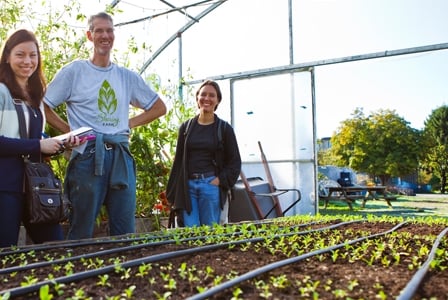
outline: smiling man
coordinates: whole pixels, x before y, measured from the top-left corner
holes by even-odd
[[[88,40],[93,43],[93,53],[89,60],[77,60],[63,67],[49,85],[45,97],[46,110],[48,123],[63,133],[83,127],[92,127],[96,138],[87,142],[86,147],[82,153],[72,153],[65,181],[66,192],[72,207],[70,215],[70,228],[68,234],[68,239],[92,238],[96,218],[100,212],[101,206],[105,204],[109,219],[110,235],[118,235],[135,232],[136,181],[135,164],[128,145],[129,137],[132,128],[149,123],[166,113],[166,106],[160,98],[144,81],[137,73],[115,64],[110,60],[115,37],[112,17],[106,13],[102,12],[89,17],[87,36]],[[64,103],[67,107],[68,123],[62,120],[52,109]],[[140,108],[143,112],[129,119],[129,105]]]

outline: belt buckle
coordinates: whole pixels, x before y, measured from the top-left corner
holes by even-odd
[[[113,149],[113,146],[110,144],[104,143],[105,150],[107,150],[108,151]]]
[[[13,98],[13,100],[14,104],[19,105],[21,105],[23,101],[20,99]]]
[[[200,179],[204,179],[204,175],[200,173],[194,173],[191,175],[192,179],[196,180]]]

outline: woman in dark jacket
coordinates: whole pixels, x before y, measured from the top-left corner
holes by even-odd
[[[167,199],[181,215],[182,225],[189,226],[211,225],[220,222],[220,216],[229,191],[233,186],[238,178],[241,168],[241,159],[235,134],[231,125],[217,117],[215,112],[222,98],[219,86],[215,81],[206,80],[199,88],[196,93],[196,100],[200,113],[180,126],[175,157],[167,187]]]
[[[28,233],[34,243],[41,243],[47,241],[64,239],[60,224],[46,224],[32,225],[22,218],[24,203],[24,163],[23,156],[29,156],[30,160],[35,161],[40,160],[42,154],[55,154],[61,149],[62,141],[55,139],[41,139],[45,120],[45,116],[43,110],[42,99],[45,92],[45,82],[41,66],[41,58],[37,40],[32,32],[25,30],[18,30],[8,38],[4,46],[0,61],[0,247],[6,247],[17,244],[20,227],[22,220]],[[25,116],[28,139],[20,138],[18,115],[15,108],[15,102],[21,106]]]

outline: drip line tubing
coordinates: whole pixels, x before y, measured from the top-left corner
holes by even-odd
[[[97,238],[93,239],[73,240],[66,242],[52,242],[47,244],[35,245],[28,245],[21,248],[9,251],[4,251],[2,252],[0,248],[0,257],[28,252],[33,251],[40,251],[57,249],[62,248],[73,248],[85,246],[96,245],[119,243],[123,243],[136,242],[144,240],[152,239],[169,238],[177,235],[173,233],[158,235],[157,234],[147,235],[141,234],[137,237],[131,237],[137,234],[134,233],[128,236],[121,238],[117,238],[120,236],[116,236],[98,239]],[[320,221],[301,224],[299,224],[290,228],[298,228],[316,224],[323,223]],[[266,222],[258,221],[249,224],[256,224],[254,225],[275,223],[274,221]],[[233,225],[240,225],[240,223],[233,223]],[[226,235],[231,235],[236,233],[229,234]]]
[[[169,244],[174,244],[177,242],[185,242],[205,239],[208,238],[214,238],[231,235],[238,234],[242,233],[233,233],[231,234],[208,236],[193,237],[177,240],[172,240],[158,241],[154,242],[128,246],[116,248],[83,254],[50,261],[45,261],[16,266],[5,268],[0,269],[0,274],[6,274],[14,272],[22,271],[39,268],[46,267],[46,266],[60,264],[81,259],[85,259],[123,252],[140,249],[147,247],[151,247]],[[299,228],[304,226],[302,223],[302,226],[295,226],[290,228]],[[303,234],[302,232],[298,232],[292,234]],[[306,231],[307,234],[310,231]],[[290,235],[291,233],[287,234]]]
[[[13,255],[26,252],[50,250],[64,248],[76,248],[76,247],[118,243],[128,243],[141,241],[155,239],[171,238],[177,234],[171,233],[170,234],[142,236],[134,238],[115,239],[105,240],[84,240],[72,241],[68,243],[54,243],[46,245],[42,245],[32,248],[27,249],[23,248],[18,250],[0,253],[0,257],[8,255]],[[0,274],[11,272],[11,270],[18,271],[22,271],[33,267],[28,267],[36,264],[30,264],[20,267],[15,267],[0,269]],[[49,263],[44,262],[40,263],[39,268],[51,264],[60,263],[74,259],[63,259],[61,260],[53,261]],[[300,224],[290,227],[291,228],[298,228],[321,223],[323,222],[310,222],[312,223]],[[239,232],[234,232],[221,235],[215,235],[211,237],[229,236],[242,234]],[[161,245],[159,240],[154,242],[149,242],[144,244],[145,246]],[[205,235],[204,237],[195,237],[193,240],[205,239]],[[182,239],[179,241],[188,241],[193,239],[187,238],[186,239]],[[82,256],[82,258],[88,258],[93,255],[88,255],[86,256]],[[99,255],[106,255],[111,253],[105,252]],[[266,232],[266,229],[258,232],[256,233]],[[114,248],[119,252],[121,248]],[[79,258],[81,256],[74,256],[75,259]],[[169,243],[173,243],[173,240],[169,240]],[[131,248],[122,251],[132,250]],[[250,233],[254,231],[246,231]]]
[[[187,300],[198,300],[205,299],[234,286],[244,281],[254,278],[278,268],[291,264],[295,263],[313,256],[322,254],[328,252],[350,245],[369,239],[388,234],[396,230],[408,222],[407,221],[397,225],[393,228],[387,231],[356,239],[346,242],[328,247],[306,253],[302,255],[290,258],[275,262],[253,270],[219,285],[217,285],[207,290],[202,293],[187,298]]]
[[[432,249],[429,254],[427,259],[420,269],[416,272],[412,278],[408,283],[405,288],[401,291],[399,297],[398,295],[397,300],[407,300],[412,299],[414,295],[424,278],[429,268],[431,262],[434,258],[436,254],[436,251],[442,239],[448,232],[448,226],[439,234],[436,240],[433,245]]]
[[[84,259],[94,257],[104,256],[105,255],[117,253],[134,250],[150,246],[155,246],[173,243],[176,241],[172,240],[167,240],[165,241],[157,242],[149,244],[144,244],[127,246],[123,247],[99,251],[91,253],[82,254],[77,256],[73,256],[61,259],[49,261],[38,262],[20,266],[16,266],[7,268],[0,269],[0,274],[4,274],[8,273],[21,271],[45,267],[49,265],[61,264],[66,262],[79,260],[80,259]]]
[[[155,239],[162,237],[163,238],[167,236],[172,236],[172,234],[168,235],[156,235],[133,237],[127,238],[129,237],[118,238],[117,240],[117,236],[108,237],[100,239],[95,238],[91,239],[73,240],[62,242],[51,242],[47,244],[33,245],[29,245],[15,250],[0,252],[0,257],[8,255],[12,255],[26,252],[35,251],[40,251],[56,249],[63,248],[73,248],[92,245],[110,244],[119,243],[126,243],[148,239],[152,238]]]
[[[241,244],[260,242],[266,239],[266,237],[262,237],[258,238],[253,238],[242,240],[216,244],[208,245],[192,248],[157,254],[116,264],[103,267],[97,269],[80,272],[74,274],[42,281],[29,286],[12,288],[7,290],[0,291],[0,295],[7,293],[12,297],[39,291],[40,287],[47,285],[51,286],[55,284],[68,283],[78,281],[112,272],[114,271],[117,266],[125,268],[135,267],[143,264],[152,263],[175,258],[218,249]],[[276,238],[283,236],[287,236],[315,232],[323,231],[336,228],[344,225],[366,221],[364,220],[356,220],[335,224],[327,227],[309,230],[297,233],[291,233],[273,236]]]

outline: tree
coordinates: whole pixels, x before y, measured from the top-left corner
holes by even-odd
[[[388,182],[391,177],[395,177],[407,175],[415,172],[418,168],[418,163],[420,132],[410,127],[408,122],[399,116],[392,110],[379,110],[366,117],[361,108],[357,108],[353,113],[352,118],[341,122],[341,125],[336,133],[331,139],[332,146],[331,151],[338,161],[337,166],[347,166],[359,172],[365,172],[380,177],[383,183]]]
[[[319,166],[332,165],[336,165],[338,161],[334,156],[329,146],[324,146],[324,142],[323,139],[318,139],[317,142],[318,149],[317,154],[317,163]]]
[[[440,180],[440,190],[443,195],[447,189],[448,166],[448,106],[444,105],[432,111],[432,112],[425,122],[424,135],[425,136],[426,154],[423,160],[423,166]]]
[[[28,9],[23,5],[21,0],[12,0],[8,1],[0,1],[0,18],[1,22],[0,31],[0,41],[5,41],[7,38],[9,32],[14,29],[18,29],[16,27],[22,15]]]

